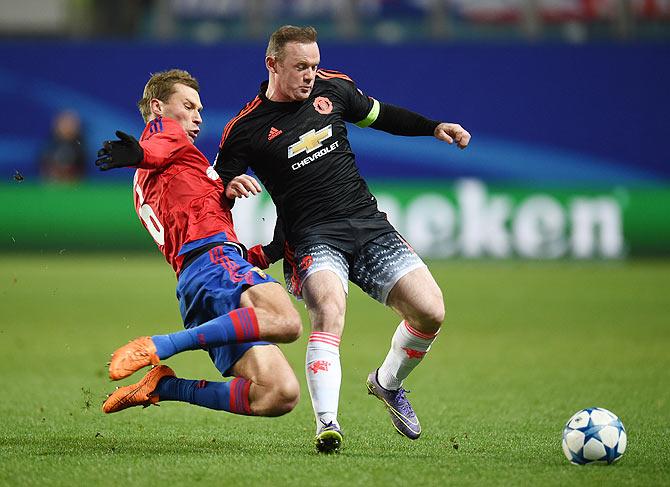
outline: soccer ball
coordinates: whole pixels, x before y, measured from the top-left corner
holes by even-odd
[[[623,424],[615,414],[603,408],[586,408],[573,415],[567,423],[563,431],[562,447],[566,456],[571,463],[578,465],[594,463],[603,463],[610,464],[620,459],[627,447],[627,435]]]

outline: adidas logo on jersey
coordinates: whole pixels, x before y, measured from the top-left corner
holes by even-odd
[[[268,135],[268,141],[270,141],[272,140],[283,133],[283,131],[274,127],[271,127],[269,132]]]

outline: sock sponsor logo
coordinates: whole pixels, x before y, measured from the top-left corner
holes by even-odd
[[[317,374],[319,371],[323,371],[327,372],[331,364],[325,360],[318,360],[313,362],[308,365],[308,369],[312,371],[313,374]]]
[[[427,351],[421,351],[413,349],[406,347],[402,347],[402,351],[403,349],[407,355],[409,359],[415,359],[419,360],[423,358],[425,356],[426,352]]]
[[[202,333],[198,333],[197,335],[197,339],[200,346],[204,348],[207,345],[205,335]]]
[[[206,387],[207,383],[207,381],[205,380],[201,380],[197,382],[196,387],[196,388],[201,389]]]

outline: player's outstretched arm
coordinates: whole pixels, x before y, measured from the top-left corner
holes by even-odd
[[[116,131],[117,140],[104,142],[102,148],[98,151],[95,163],[100,169],[104,171],[115,168],[124,167],[137,166],[144,158],[144,152],[138,141],[132,136],[120,131]]]
[[[471,134],[460,125],[453,123],[446,123],[442,122],[434,129],[434,136],[439,140],[444,141],[450,144],[456,142],[459,148],[463,149],[467,147],[471,138]]]
[[[440,122],[428,119],[422,115],[403,108],[373,100],[373,107],[367,117],[356,125],[363,127],[367,126],[396,135],[409,136],[428,136],[432,135],[438,139],[451,144],[455,141],[462,150],[469,144],[471,136],[460,124]]]
[[[262,188],[255,178],[247,174],[243,174],[235,177],[226,185],[225,194],[228,199],[233,200],[236,198],[248,198],[249,196],[256,195],[262,192]]]

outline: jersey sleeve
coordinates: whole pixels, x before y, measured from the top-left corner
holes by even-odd
[[[278,214],[272,240],[269,244],[262,246],[263,251],[270,263],[274,263],[283,258],[284,252],[285,242],[284,223],[282,218]]]
[[[347,75],[334,71],[318,70],[319,77],[336,84],[336,91],[345,104],[344,119],[362,128],[369,127],[396,135],[409,136],[432,136],[439,122],[430,119],[406,109],[388,104],[382,103],[375,99],[364,94]]]
[[[344,117],[345,121],[359,125],[374,113],[375,110],[379,111],[379,103],[374,99],[364,94],[361,90],[357,88],[353,80],[345,74],[336,71],[321,69],[316,74],[322,79],[327,80],[335,85],[337,93],[341,98],[345,106]],[[368,122],[364,127],[373,122]]]
[[[365,127],[373,122],[366,123],[367,119],[372,117],[376,118],[375,110],[378,114],[379,104],[375,99],[366,95],[351,82],[345,85],[347,98],[347,107],[344,116],[345,120],[362,127]]]
[[[178,159],[180,155],[192,144],[181,126],[177,122],[166,119],[159,120],[157,122],[150,124],[150,128],[141,139],[140,144],[144,152],[144,159],[137,167],[145,169],[156,169],[167,165]]]
[[[227,125],[222,138],[214,164],[215,169],[225,186],[235,177],[246,172],[249,166],[248,158],[250,154],[249,143],[249,138],[239,126],[232,126],[229,131]]]

